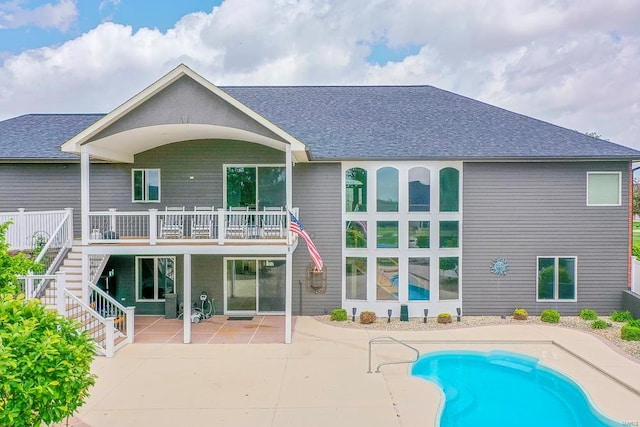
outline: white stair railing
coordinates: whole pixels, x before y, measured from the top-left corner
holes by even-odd
[[[118,332],[120,337],[126,337],[126,343],[134,343],[134,323],[133,325],[135,307],[125,307],[108,294],[93,283],[89,282],[88,287],[90,293],[89,298],[89,305],[104,318],[114,318],[114,327]]]

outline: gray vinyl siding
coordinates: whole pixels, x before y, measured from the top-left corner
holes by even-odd
[[[135,164],[92,164],[90,180],[91,192],[91,211],[103,211],[109,208],[116,208],[120,211],[138,211],[152,209],[162,209],[166,206],[184,206],[188,209],[198,206],[213,206],[217,209],[223,207],[224,187],[224,164],[250,165],[255,164],[285,164],[285,152],[246,142],[215,140],[181,142],[163,146],[135,155]],[[161,202],[137,203],[132,202],[132,169],[146,169],[160,169],[161,179]]]
[[[59,210],[70,207],[74,209],[74,220],[76,237],[80,238],[80,165],[76,163],[52,164],[33,164],[18,163],[14,164],[0,164],[0,212],[8,212],[15,211],[19,208],[23,208],[27,211]]]
[[[516,307],[522,307],[535,314],[546,308],[554,308],[566,315],[576,315],[581,308],[591,308],[604,315],[622,306],[622,291],[627,290],[628,276],[629,210],[629,162],[557,162],[553,163],[465,163],[463,178],[463,210],[462,289],[463,310],[467,315],[500,314],[511,314]],[[537,256],[577,256],[577,302],[536,302]],[[586,184],[588,171],[622,171],[622,206],[604,207],[586,207]],[[491,261],[503,256],[509,264],[508,274],[500,279],[490,271]]]
[[[282,141],[280,137],[269,130],[193,80],[189,77],[184,76],[151,98],[91,139],[95,140],[128,130],[148,126],[171,124],[209,124],[241,129]]]
[[[297,248],[293,255],[293,313],[306,315],[325,314],[335,308],[341,307],[342,264],[341,257],[342,228],[341,223],[341,165],[337,163],[325,164],[299,164],[294,167],[293,205],[300,208],[300,220],[311,237],[323,259],[327,273],[327,284],[326,293],[316,294],[308,291],[305,285],[305,271],[311,260],[304,241],[300,240]],[[302,306],[300,306],[300,282],[302,282]]]

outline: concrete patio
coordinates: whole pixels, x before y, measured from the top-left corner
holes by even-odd
[[[382,373],[368,373],[368,342],[372,337],[391,335],[397,339],[410,340],[423,353],[431,350],[462,348],[482,350],[499,349],[522,352],[539,358],[546,364],[571,376],[583,386],[599,409],[608,416],[635,425],[640,419],[640,365],[593,335],[562,327],[531,325],[506,325],[431,331],[389,332],[342,328],[322,323],[311,317],[299,317],[296,322],[292,344],[197,344],[183,345],[138,343],[125,347],[112,359],[96,358],[92,371],[99,376],[90,396],[78,415],[89,426],[200,426],[205,425],[266,427],[271,426],[434,426],[441,396],[434,384],[409,376],[409,365],[390,365],[382,368]],[[374,346],[374,369],[378,362],[411,359],[412,352],[399,345],[382,344]],[[578,354],[599,368],[600,372],[570,353]],[[611,377],[626,382],[626,388]]]

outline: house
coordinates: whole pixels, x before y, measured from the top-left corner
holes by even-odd
[[[640,158],[640,152],[429,86],[285,87],[217,87],[182,64],[108,114],[29,114],[0,122],[0,212],[72,209],[73,249],[81,259],[82,280],[80,298],[87,298],[88,281],[99,285],[124,306],[135,306],[136,314],[163,314],[176,296],[184,316],[184,342],[190,342],[190,319],[202,296],[221,314],[274,314],[287,316],[285,342],[291,339],[291,314],[323,314],[337,307],[398,317],[404,308],[410,317],[434,316],[442,312],[487,315],[507,315],[520,306],[535,314],[548,307],[573,316],[586,306],[604,314],[622,306],[622,296],[630,284],[630,212],[631,160]],[[289,231],[289,210],[301,221],[324,261],[323,271],[316,271],[302,240]]]

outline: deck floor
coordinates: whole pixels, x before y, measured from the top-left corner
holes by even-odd
[[[199,344],[234,344],[284,343],[285,330],[285,316],[280,315],[274,316],[254,315],[252,320],[227,320],[234,316],[220,315],[211,317],[203,322],[191,324],[191,342]],[[135,343],[183,343],[183,319],[166,319],[162,316],[136,315],[135,320]],[[292,316],[292,330],[295,324],[296,317]]]

